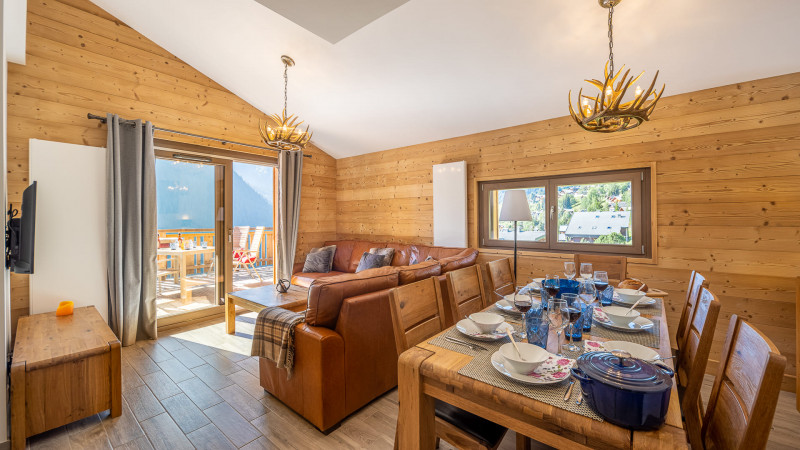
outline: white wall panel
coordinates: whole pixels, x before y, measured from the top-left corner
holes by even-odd
[[[465,161],[433,165],[433,224],[434,246],[467,247],[467,166]]]

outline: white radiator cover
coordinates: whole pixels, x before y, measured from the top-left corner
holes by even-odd
[[[460,247],[467,247],[467,167],[466,160],[443,164],[433,165],[433,233],[435,246]]]
[[[54,311],[60,301],[69,300],[74,302],[76,307],[95,306],[103,318],[108,318],[107,289],[106,170],[106,149],[102,148],[30,139],[30,181],[37,181],[37,202],[35,237],[34,272],[30,277],[30,314]]]

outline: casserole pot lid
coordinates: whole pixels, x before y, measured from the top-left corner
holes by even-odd
[[[577,365],[588,377],[601,383],[628,390],[646,392],[660,392],[672,388],[672,380],[669,373],[657,365],[638,359],[634,358],[627,352],[616,350],[612,352],[592,352],[581,355],[577,360]]]

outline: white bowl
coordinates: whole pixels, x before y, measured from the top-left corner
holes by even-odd
[[[627,307],[615,306],[606,306],[602,308],[612,323],[618,326],[627,326],[640,316],[640,312],[633,310]]]
[[[513,343],[507,343],[501,346],[499,351],[502,356],[517,373],[522,374],[529,374],[538,368],[543,362],[547,360],[550,355],[546,350],[539,346],[527,343],[518,342],[517,344],[524,359],[520,359],[519,355],[514,347]]]
[[[469,317],[483,334],[489,334],[494,332],[500,324],[501,325],[504,321],[503,316],[494,313],[478,312],[470,315]]]
[[[638,290],[632,289],[615,289],[615,291],[619,296],[621,301],[625,303],[632,304],[634,303],[646,295],[644,292]]]

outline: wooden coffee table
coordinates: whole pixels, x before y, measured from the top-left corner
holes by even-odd
[[[225,318],[227,334],[235,334],[235,318],[236,314],[235,307],[239,306],[253,312],[260,312],[263,308],[277,306],[295,312],[300,312],[306,310],[307,300],[307,289],[297,286],[291,286],[288,292],[284,293],[278,293],[273,284],[261,287],[231,292],[226,294]]]

